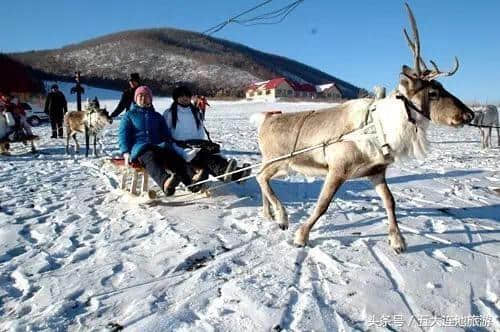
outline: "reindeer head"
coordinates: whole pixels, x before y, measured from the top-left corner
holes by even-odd
[[[105,125],[108,124],[112,124],[113,120],[113,119],[109,114],[106,108],[102,109],[98,109],[97,111],[99,122]]]
[[[450,93],[435,79],[442,76],[450,76],[456,73],[460,64],[455,56],[455,65],[454,69],[448,72],[441,72],[434,61],[430,61],[434,69],[428,69],[420,54],[420,43],[416,20],[408,4],[405,3],[408,13],[410,22],[413,32],[413,41],[409,36],[405,28],[403,29],[405,37],[414,56],[414,68],[403,65],[398,90],[421,111],[423,115],[430,118],[432,122],[456,127],[471,122],[475,114],[463,103],[460,100]]]

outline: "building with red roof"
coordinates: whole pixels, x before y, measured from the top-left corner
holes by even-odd
[[[319,97],[323,97],[328,96],[328,98],[341,98],[340,90],[332,83],[320,86],[316,86],[306,83],[299,83],[284,77],[279,77],[266,81],[253,83],[246,90],[246,96],[247,100],[255,100],[274,101],[278,99],[294,99],[298,98],[305,99],[315,99]],[[328,89],[328,94],[322,92]]]
[[[316,98],[316,90],[314,86],[309,84],[301,84],[283,77],[279,77],[266,81],[254,83],[246,89],[246,98],[250,100],[260,100],[273,101],[280,98]]]

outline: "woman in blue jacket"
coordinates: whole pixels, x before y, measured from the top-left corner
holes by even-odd
[[[169,137],[167,128],[162,116],[156,112],[152,104],[152,91],[146,86],[141,86],[136,89],[134,96],[135,103],[122,119],[119,128],[119,143],[120,151],[124,156],[126,164],[131,161],[141,163],[155,182],[159,185],[167,196],[173,195],[176,187],[181,180],[185,185],[191,185],[191,179],[187,172],[187,166],[184,160],[175,153],[171,146],[171,141]],[[169,170],[173,174],[168,174],[165,170]]]

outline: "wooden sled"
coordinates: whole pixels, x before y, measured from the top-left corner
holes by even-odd
[[[124,158],[120,158],[116,159],[111,159],[111,164],[120,170],[121,172],[120,189],[127,191],[131,194],[137,196],[141,196],[145,193],[150,194],[149,187],[149,175],[145,169],[138,163],[125,164]],[[138,181],[141,176],[141,184],[142,185],[138,186]],[[127,188],[130,177],[131,179],[130,183]],[[139,193],[137,191],[139,187]]]
[[[39,139],[39,136],[35,135],[33,135],[21,140],[14,140],[14,141],[7,138],[0,139],[0,154],[3,155],[10,155],[9,148],[10,150],[10,144],[22,143],[26,145],[28,144],[28,141],[31,145],[31,152],[35,152],[37,151],[35,145],[34,146],[34,141]]]

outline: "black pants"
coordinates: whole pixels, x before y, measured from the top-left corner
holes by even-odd
[[[51,117],[50,119],[52,130],[52,138],[55,138],[60,137],[58,138],[63,138],[63,118],[55,117]]]
[[[229,164],[228,160],[221,156],[217,154],[211,154],[207,153],[202,150],[197,155],[191,162],[191,166],[192,165],[196,168],[200,168],[206,170],[209,174],[213,176],[217,176],[221,175],[225,173],[228,165]]]
[[[160,148],[162,147],[151,145],[138,157],[138,159],[158,186],[162,189],[166,180],[171,176],[165,171],[168,170],[180,177],[181,180],[186,186],[191,184],[191,178],[187,172],[187,166],[184,160],[172,150],[168,148]]]

